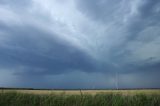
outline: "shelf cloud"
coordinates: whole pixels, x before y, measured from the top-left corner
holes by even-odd
[[[5,87],[23,87],[46,88],[85,88],[89,89],[104,88],[116,88],[116,83],[118,82],[120,88],[156,88],[160,87],[159,77],[160,73],[160,1],[158,0],[93,0],[22,0],[1,0],[0,3],[0,76],[0,86]]]

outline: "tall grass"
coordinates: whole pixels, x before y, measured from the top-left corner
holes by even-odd
[[[160,95],[146,95],[142,94],[134,95],[129,95],[125,96],[120,94],[106,94],[88,95],[70,95],[60,94],[58,95],[54,94],[46,95],[42,95],[28,94],[12,92],[13,93],[0,93],[0,106],[160,106]]]

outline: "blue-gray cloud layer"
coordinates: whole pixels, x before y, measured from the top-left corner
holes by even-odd
[[[160,15],[160,0],[134,0],[136,1],[126,0],[68,0],[67,2],[63,0],[45,0],[47,1],[39,0],[40,1],[34,0],[1,0],[0,3],[0,79],[0,86],[26,87],[49,88],[115,88],[118,82],[120,88],[153,87],[160,87],[159,77],[160,73],[160,21],[159,23]],[[116,73],[118,73],[118,81],[117,78]]]

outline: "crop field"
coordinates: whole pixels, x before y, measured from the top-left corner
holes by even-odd
[[[0,106],[160,106],[160,90],[6,90],[2,89],[0,93]]]

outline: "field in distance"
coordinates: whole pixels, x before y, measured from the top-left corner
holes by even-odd
[[[106,94],[112,94],[110,93],[115,94],[130,95],[142,94],[151,95],[160,95],[160,89],[146,89],[130,90],[25,90],[17,89],[19,90],[15,89],[14,90],[12,89],[0,89],[1,90],[0,93],[11,92],[25,93],[30,94],[59,94],[74,95],[89,94],[93,95],[101,93]]]

